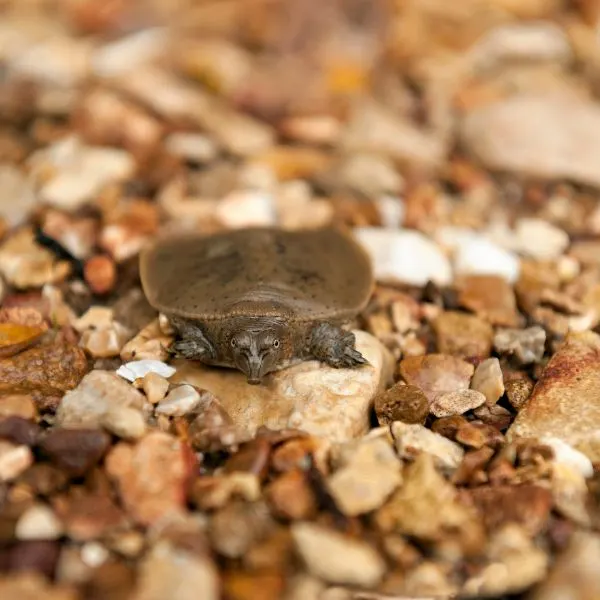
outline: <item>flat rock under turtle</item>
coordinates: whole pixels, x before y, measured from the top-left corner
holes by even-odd
[[[334,367],[354,367],[367,362],[356,349],[354,334],[341,328],[365,306],[372,292],[373,276],[370,259],[360,245],[342,231],[332,228],[291,231],[269,228],[252,228],[205,236],[195,233],[166,237],[149,246],[141,255],[140,272],[143,289],[151,305],[169,317],[179,337],[170,349],[174,354],[213,365],[237,368],[246,374],[249,383],[259,383],[264,375],[295,360],[318,359]]]

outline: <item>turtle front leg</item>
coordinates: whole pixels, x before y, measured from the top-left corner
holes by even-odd
[[[309,342],[309,351],[310,355],[332,367],[339,368],[344,368],[353,367],[364,364],[368,362],[355,348],[355,337],[353,333],[344,330],[328,323],[322,323],[317,325],[311,330]]]
[[[199,360],[205,362],[215,359],[216,355],[215,349],[211,342],[208,340],[200,328],[191,324],[187,323],[180,328],[178,332],[181,338],[172,343],[169,349],[169,353],[175,357],[181,357],[190,360]]]

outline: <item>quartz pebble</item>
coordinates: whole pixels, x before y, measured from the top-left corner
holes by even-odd
[[[518,279],[520,268],[518,257],[513,253],[499,246],[483,234],[468,230],[451,227],[444,227],[437,232],[436,237],[441,245],[452,251],[453,255],[453,266],[456,273],[463,275],[495,275],[505,278],[509,283],[513,283]]]
[[[490,358],[481,362],[476,368],[471,381],[471,389],[482,393],[486,399],[486,403],[490,406],[495,405],[496,403],[504,393],[504,383],[503,376],[499,360],[496,358]]]
[[[585,478],[589,478],[593,476],[594,472],[593,464],[587,456],[559,438],[548,436],[544,436],[540,438],[540,443],[549,446],[554,451],[554,462],[564,465],[578,473]]]
[[[452,271],[448,260],[440,248],[428,238],[418,231],[362,227],[355,230],[358,241],[365,246],[373,261],[376,278],[382,280],[391,279],[414,285],[425,285],[429,280],[441,285],[448,285],[452,279]]]
[[[154,371],[150,371],[143,376],[141,386],[148,400],[152,404],[156,404],[164,398],[169,388],[169,381],[163,376]]]
[[[201,394],[191,385],[184,384],[175,387],[159,402],[155,409],[155,413],[171,416],[181,416],[193,412],[201,400]]]
[[[502,329],[497,331],[494,337],[494,348],[501,354],[515,355],[518,360],[523,364],[527,364],[540,362],[543,356],[545,350],[546,334],[544,329],[539,326],[533,326],[523,330],[511,329]]]
[[[430,354],[426,355],[405,357],[400,363],[400,374],[407,383],[420,387],[430,402],[434,401],[437,395],[447,392],[451,392],[468,389],[474,370],[473,365],[453,356],[438,354]]]
[[[482,393],[471,389],[448,392],[438,394],[430,405],[430,410],[433,415],[437,417],[444,417],[462,414],[470,410],[477,408],[485,403],[486,398]]]
[[[292,525],[292,535],[299,553],[311,573],[329,583],[338,584],[355,585],[368,588],[373,587],[379,582],[385,572],[385,565],[383,560],[373,548],[362,541],[354,540],[334,531],[313,523],[305,522]]]
[[[123,439],[134,440],[143,436],[146,430],[146,426],[144,417],[140,410],[126,406],[112,406],[102,416],[100,420],[100,424],[111,433]]]
[[[123,365],[117,370],[117,374],[131,382],[144,377],[150,373],[155,373],[160,376],[167,379],[171,377],[176,372],[175,368],[159,360],[143,359],[145,360],[140,360],[128,362]]]
[[[90,427],[100,426],[105,414],[114,407],[129,407],[140,411],[144,404],[144,396],[116,374],[106,371],[95,369],[84,377],[78,387],[65,395],[59,405],[56,416],[58,424],[71,427],[86,426]]]
[[[566,232],[541,219],[527,218],[521,218],[516,225],[515,232],[517,247],[520,253],[531,257],[537,260],[552,260],[560,257],[569,245],[569,237]]]
[[[434,432],[419,424],[410,425],[400,422],[396,422],[391,425],[391,430],[397,452],[401,458],[412,458],[421,453],[426,453],[431,455],[439,466],[450,470],[458,467],[464,456],[464,450],[457,444],[439,434]]]
[[[20,540],[53,540],[58,538],[62,535],[63,529],[59,520],[51,508],[43,504],[36,504],[27,509],[20,517],[15,529],[16,538]]]

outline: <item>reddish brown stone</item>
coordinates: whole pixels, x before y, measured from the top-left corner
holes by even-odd
[[[396,384],[387,390],[377,394],[374,400],[374,408],[380,425],[384,425],[389,424],[395,421],[401,421],[407,423],[424,423],[429,412],[429,402],[425,394],[419,387],[412,385],[407,385],[402,382]]]
[[[86,357],[82,349],[67,341],[64,336],[59,335],[52,341],[41,344],[11,357],[0,359],[0,393],[8,394],[37,392],[46,395],[61,396],[67,391],[76,387],[89,368]]]
[[[508,523],[517,523],[523,526],[533,536],[541,532],[547,524],[552,506],[552,495],[550,490],[534,485],[526,485],[517,486],[484,486],[476,488],[470,491],[470,495],[481,514],[487,527],[492,530]]]
[[[65,470],[69,475],[77,477],[85,474],[103,458],[111,443],[110,435],[100,429],[76,429],[56,428],[48,431],[40,443],[41,450],[58,466]]]

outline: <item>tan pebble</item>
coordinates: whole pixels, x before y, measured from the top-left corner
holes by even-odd
[[[471,389],[482,393],[485,396],[487,405],[494,405],[504,393],[504,386],[503,375],[498,358],[489,358],[480,363],[476,368],[471,383]]]
[[[165,396],[169,387],[169,381],[157,373],[150,371],[141,380],[141,386],[148,400],[152,404],[156,404],[162,400]]]
[[[440,394],[435,398],[430,407],[431,413],[438,418],[462,414],[468,411],[478,407],[485,403],[486,399],[482,393],[474,390],[460,390],[453,392],[448,392]]]

